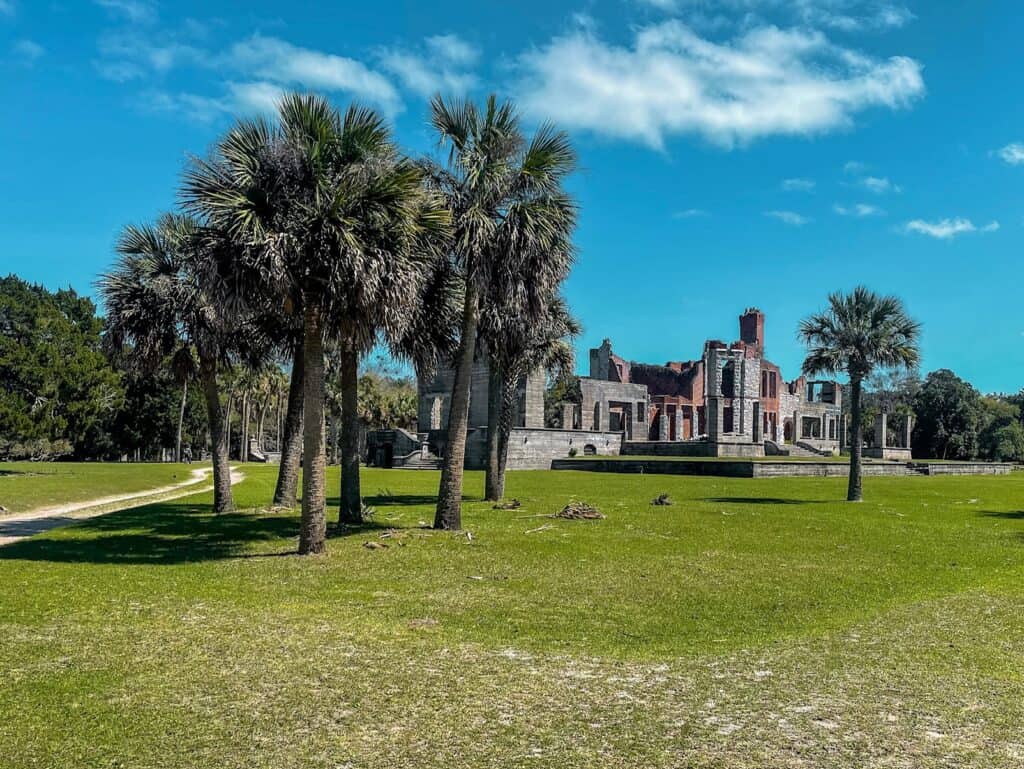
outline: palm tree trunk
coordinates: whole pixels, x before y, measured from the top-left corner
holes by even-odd
[[[208,423],[210,432],[214,490],[214,513],[229,512],[233,510],[233,502],[229,453],[229,432],[226,428],[217,378],[217,368],[216,361],[208,356],[200,359],[200,372],[207,410]]]
[[[283,426],[283,443],[280,428],[278,436],[279,448],[281,455],[279,470],[273,501],[273,506],[295,508],[300,462],[302,453],[303,425],[304,370],[303,347],[300,343],[294,351],[287,403],[287,410]]]
[[[322,308],[319,302],[310,300],[305,303],[304,318],[304,345],[303,465],[302,500],[299,546],[299,554],[316,554],[324,552],[326,532],[325,503],[325,438],[324,417],[325,401]]]
[[[188,394],[188,383],[186,378],[183,382],[183,389],[181,402],[179,412],[179,417],[177,426],[176,443],[175,462],[181,463],[182,459],[182,442],[183,422],[185,413]]]
[[[466,287],[461,332],[461,338],[450,406],[446,441],[447,445],[443,464],[434,523],[435,529],[459,530],[461,526],[461,504],[466,442],[467,438],[472,370],[477,338],[479,293],[471,279]]]
[[[496,484],[497,500],[504,499],[506,472],[510,437],[512,426],[514,405],[518,387],[519,376],[506,375],[502,384],[501,396],[502,400],[501,413],[498,430],[499,456],[498,475]]]
[[[485,500],[490,501],[498,501],[502,498],[499,486],[500,468],[500,430],[499,425],[502,417],[503,393],[503,383],[502,368],[498,362],[492,357],[489,362],[488,390],[487,459],[485,482]]]
[[[358,384],[358,372],[359,356],[356,351],[346,348],[340,352],[341,404],[341,433],[340,446],[341,484],[339,521],[341,525],[363,523],[359,471],[360,466],[359,447]]]
[[[862,501],[862,459],[863,437],[862,410],[862,383],[860,377],[851,377],[851,428],[852,434],[851,445],[850,468],[847,501]]]

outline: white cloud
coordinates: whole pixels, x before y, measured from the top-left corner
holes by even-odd
[[[1024,164],[1024,143],[1019,143],[1015,142],[1007,145],[995,153],[1005,162],[1011,165],[1017,165]]]
[[[861,184],[867,189],[875,194],[896,193],[902,192],[902,188],[894,184],[887,178],[881,177],[867,176],[861,180]]]
[[[717,0],[713,3],[706,0],[636,0],[639,5],[650,7],[669,13],[678,13],[691,20],[694,14],[699,15],[710,6],[719,11],[726,11],[736,17],[734,23],[748,23],[752,20],[760,22],[769,19],[815,27],[832,29],[846,33],[869,31],[882,31],[901,27],[916,18],[905,5],[887,0]]]
[[[390,113],[399,112],[401,105],[397,90],[386,77],[354,59],[295,46],[283,40],[258,35],[231,46],[226,58],[231,66],[251,77],[283,85],[299,85],[316,89],[347,92],[358,98],[373,102]]]
[[[884,211],[878,207],[870,204],[859,203],[852,206],[846,206],[838,204],[833,206],[833,210],[838,214],[844,216],[850,216],[863,218],[878,215],[884,215]]]
[[[31,40],[23,39],[16,42],[12,47],[12,52],[23,64],[32,65],[47,53],[42,46]]]
[[[423,52],[414,52],[407,48],[399,49],[385,49],[380,56],[382,67],[396,76],[406,88],[421,95],[430,96],[438,92],[449,94],[463,94],[472,88],[477,82],[476,76],[466,69],[477,61],[479,54],[476,48],[451,34],[426,38]]]
[[[1000,227],[998,220],[979,228],[969,219],[957,217],[952,219],[947,218],[934,222],[929,222],[919,219],[908,222],[904,228],[909,232],[913,232],[939,239],[951,239],[961,234],[977,232],[988,233],[997,231]]]
[[[209,97],[185,92],[173,93],[162,91],[150,91],[144,94],[141,101],[142,108],[154,112],[176,113],[196,122],[209,122],[225,115],[274,113],[285,91],[274,83],[260,82],[227,82],[226,93],[220,97]]]
[[[810,191],[814,189],[817,183],[814,180],[806,178],[791,178],[783,180],[782,185],[783,190],[790,191]]]
[[[12,0],[0,0],[0,15],[11,16],[15,15],[15,8],[13,4]]]
[[[872,107],[901,108],[910,105],[925,92],[920,63],[901,55],[881,60],[835,44],[820,32],[804,29],[783,30],[772,26],[755,27],[726,42],[707,41],[677,19],[639,28],[628,47],[607,43],[585,28],[577,30],[519,56],[519,100],[527,114],[551,119],[568,128],[587,129],[604,136],[641,142],[660,149],[669,135],[697,134],[726,147],[773,135],[815,135],[850,126],[856,114]]]
[[[672,216],[675,219],[685,219],[703,217],[709,216],[709,213],[705,210],[697,208],[691,208],[689,209],[681,210],[673,213]]]
[[[112,15],[122,18],[132,23],[141,24],[151,23],[156,20],[157,16],[156,4],[147,0],[93,0],[96,4],[108,11]]]
[[[164,73],[184,64],[208,66],[214,62],[215,56],[191,45],[178,42],[168,35],[161,35],[161,42],[155,43],[133,30],[104,35],[99,42],[100,59],[95,64],[101,76],[120,82],[144,77],[148,72]]]
[[[453,34],[444,34],[425,38],[425,44],[431,52],[445,60],[457,64],[472,65],[479,57],[479,51],[472,45]]]
[[[849,161],[843,166],[844,173],[854,175],[863,173],[867,168],[866,164],[859,161]]]
[[[679,3],[675,0],[638,0],[639,4],[646,6],[665,12],[674,12],[679,10]]]
[[[808,218],[795,212],[783,210],[765,211],[765,216],[777,219],[788,225],[797,226],[802,226],[812,221]]]

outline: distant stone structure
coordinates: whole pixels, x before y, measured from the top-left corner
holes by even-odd
[[[883,412],[876,415],[875,419],[872,445],[863,449],[864,456],[868,457],[888,460],[909,462],[912,458],[911,439],[913,428],[913,417],[909,415],[897,420],[895,428],[890,427],[889,414]]]
[[[791,454],[826,455],[838,453],[842,444],[841,387],[834,381],[783,380],[780,368],[765,357],[765,317],[754,307],[739,317],[740,339],[728,345],[715,339],[706,342],[700,359],[655,365],[630,362],[614,353],[609,339],[589,352],[589,376],[580,378],[580,402],[560,404],[560,427],[545,428],[544,402],[545,372],[533,371],[519,382],[509,447],[508,468],[548,468],[553,460],[571,456],[633,454],[750,457]],[[455,372],[445,367],[432,376],[418,381],[418,432],[376,431],[368,439],[368,463],[389,467],[437,467],[446,449],[445,435]],[[487,409],[489,380],[487,359],[482,356],[473,364],[465,467],[483,468],[486,457]]]
[[[767,452],[774,454],[799,453],[834,454],[840,450],[842,391],[835,381],[808,381],[803,377],[786,383],[778,366],[765,358],[765,315],[753,307],[739,317],[740,339],[730,344],[713,339],[706,342],[700,359],[685,361],[670,361],[663,365],[629,363],[613,353],[608,340],[591,353],[591,379],[603,378],[645,388],[649,399],[646,439],[635,429],[626,453],[688,454],[698,456],[762,456]]]

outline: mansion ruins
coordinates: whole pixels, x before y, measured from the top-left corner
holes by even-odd
[[[846,429],[842,415],[842,389],[836,381],[785,380],[779,367],[766,357],[764,313],[753,307],[739,317],[739,340],[729,343],[708,339],[699,358],[660,365],[632,362],[615,353],[609,340],[589,352],[589,376],[580,377],[577,401],[558,404],[557,414],[545,416],[545,372],[537,370],[519,382],[507,467],[549,469],[553,460],[579,455],[620,455],[720,457],[757,457],[788,454],[831,455],[839,453]],[[379,466],[434,467],[443,453],[454,372],[443,368],[432,377],[418,381],[418,429],[416,435],[400,430],[375,430],[368,439],[368,462]],[[467,468],[482,468],[486,455],[488,368],[485,355],[473,365],[466,457]]]

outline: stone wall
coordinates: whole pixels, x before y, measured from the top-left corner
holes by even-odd
[[[551,469],[552,460],[569,457],[573,448],[580,457],[592,450],[596,456],[619,456],[623,438],[620,433],[604,431],[570,430],[539,428],[514,428],[510,434],[507,466],[508,470],[531,469]],[[467,436],[466,469],[483,469],[486,465],[486,429],[475,429]]]

